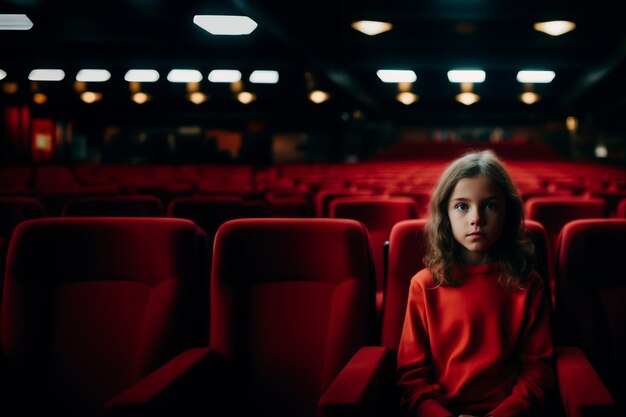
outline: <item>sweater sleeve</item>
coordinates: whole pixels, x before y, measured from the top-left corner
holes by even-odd
[[[406,314],[398,350],[396,380],[401,396],[402,406],[408,409],[409,415],[416,416],[441,417],[448,417],[453,415],[446,409],[446,400],[441,386],[434,381],[430,350],[430,341],[428,333],[428,325],[422,287],[418,284],[417,276],[412,279],[410,286]]]
[[[554,368],[554,350],[551,329],[549,308],[540,278],[535,274],[530,281],[528,291],[530,291],[525,313],[525,325],[520,341],[520,371],[511,393],[504,401],[487,415],[495,417],[503,417],[536,415],[545,403],[546,396],[553,386],[556,379]]]

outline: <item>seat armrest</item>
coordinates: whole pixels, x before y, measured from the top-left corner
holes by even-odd
[[[388,351],[385,347],[367,346],[359,349],[326,390],[318,403],[318,417],[343,416],[363,416],[373,414],[377,402],[381,396],[384,388],[386,369],[388,365]]]
[[[180,392],[188,391],[187,398],[196,387],[199,379],[205,375],[210,364],[213,351],[208,347],[192,348],[184,351],[125,391],[119,394],[107,402],[105,406],[107,412],[116,415],[154,415],[156,410],[161,412],[169,406],[176,407],[184,402],[180,400]]]
[[[568,417],[606,416],[613,415],[615,403],[614,399],[582,351],[575,347],[558,347],[556,351],[559,388],[562,404]]]

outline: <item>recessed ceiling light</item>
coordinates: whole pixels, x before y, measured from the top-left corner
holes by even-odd
[[[167,76],[167,80],[171,82],[181,83],[198,82],[202,81],[202,75],[199,71],[190,69],[174,69],[169,72]]]
[[[110,72],[106,70],[100,69],[84,69],[80,70],[76,76],[76,81],[87,82],[104,82],[109,80],[111,76]]]
[[[250,74],[249,80],[251,83],[270,84],[276,84],[279,79],[279,74],[277,71],[269,70],[255,70]]]
[[[396,83],[407,82],[411,83],[416,81],[417,78],[415,72],[411,70],[378,70],[377,75],[383,82],[388,83]]]
[[[309,100],[317,104],[320,104],[328,100],[329,100],[330,96],[327,92],[320,90],[314,90],[310,92],[309,96]]]
[[[205,94],[201,92],[197,91],[193,92],[188,94],[188,100],[197,105],[199,105],[203,103],[208,100],[208,96]]]
[[[534,24],[534,29],[541,32],[548,34],[552,36],[559,36],[569,32],[575,29],[576,25],[575,23],[571,21],[558,20],[555,21],[538,22]]]
[[[215,83],[230,83],[239,81],[241,78],[241,72],[237,70],[229,70],[221,69],[219,70],[212,70],[208,76],[208,80]]]
[[[485,71],[481,70],[450,70],[447,74],[449,81],[455,83],[481,83],[485,81],[486,76]]]
[[[0,69],[0,80],[4,79],[7,75],[7,74],[4,70]]]
[[[252,93],[245,91],[243,91],[237,94],[237,100],[243,104],[248,104],[255,100],[256,99],[256,95]]]
[[[468,106],[473,104],[479,101],[480,100],[480,96],[472,92],[464,92],[460,93],[455,97],[456,101]]]
[[[31,20],[24,14],[0,14],[0,30],[28,30],[32,28],[33,24]]]
[[[150,69],[133,69],[126,72],[124,79],[129,82],[155,82],[159,79],[160,75],[159,75],[158,71]]]
[[[101,100],[102,98],[102,94],[98,92],[86,91],[82,93],[81,92],[80,97],[82,101],[88,104],[91,104]]]
[[[555,71],[533,70],[523,70],[518,72],[517,77],[517,81],[524,83],[551,83],[555,76]]]
[[[200,27],[212,34],[217,35],[248,35],[256,29],[257,23],[249,17],[245,16],[217,15],[197,15],[193,17],[193,22]]]
[[[416,94],[411,92],[405,91],[404,92],[400,92],[396,97],[397,100],[403,104],[408,105],[412,104],[419,100],[419,96]]]
[[[387,22],[379,21],[362,20],[360,21],[356,21],[351,24],[352,28],[360,32],[370,36],[374,36],[388,31],[392,29],[393,25]]]
[[[528,91],[521,94],[520,95],[520,100],[524,103],[528,105],[534,104],[540,100],[540,96],[536,93],[534,92]]]
[[[138,104],[143,104],[151,100],[151,95],[148,94],[143,92],[137,92],[133,94],[132,93],[131,100]]]
[[[64,79],[65,74],[63,70],[59,69],[34,69],[28,74],[28,79],[32,81],[60,81]]]

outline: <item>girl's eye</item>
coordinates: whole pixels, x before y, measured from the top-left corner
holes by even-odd
[[[470,208],[469,207],[467,204],[463,203],[459,203],[455,205],[455,209],[461,211],[466,211]]]
[[[485,206],[486,209],[493,210],[497,209],[497,203],[493,202],[487,202]]]

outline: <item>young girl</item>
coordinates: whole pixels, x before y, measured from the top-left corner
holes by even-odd
[[[429,222],[427,232],[429,246],[425,260],[426,267],[412,278],[405,320],[397,358],[397,383],[402,396],[402,403],[411,416],[444,417],[464,415],[479,416],[535,416],[541,413],[546,395],[554,384],[553,349],[548,306],[541,279],[533,269],[533,247],[523,233],[523,205],[516,188],[503,165],[492,151],[467,153],[449,165],[441,177],[431,197]]]

